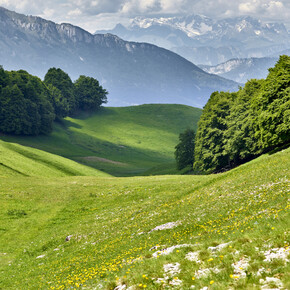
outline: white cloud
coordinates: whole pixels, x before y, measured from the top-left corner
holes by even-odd
[[[248,2],[246,3],[241,3],[239,6],[239,11],[243,13],[252,13],[255,8],[253,5],[253,3]]]
[[[68,12],[68,16],[78,16],[82,15],[82,11],[78,8],[73,10],[72,10]]]
[[[280,1],[272,1],[258,0],[254,0],[252,1],[244,2],[239,4],[239,11],[244,14],[256,14],[260,15],[266,13],[270,13],[270,15],[274,15],[283,12],[284,6],[284,4]]]
[[[45,8],[42,15],[39,15],[44,18],[49,19],[55,15],[55,11],[54,9],[46,8]]]
[[[137,13],[138,14],[145,14],[154,12],[159,11],[161,10],[160,1],[158,0],[148,0],[140,1],[136,0],[133,0],[129,1],[124,1],[124,3],[122,5],[121,10],[120,12],[124,14],[129,14],[129,15]]]
[[[124,22],[126,18],[143,15],[142,16],[159,14],[202,14],[214,18],[232,17],[242,15],[250,15],[268,21],[289,22],[290,27],[290,0],[238,0],[234,1],[222,0],[20,0],[0,0],[0,5],[20,13],[40,16],[56,22],[70,22],[76,25],[79,25],[92,32],[98,29],[107,28],[111,28],[119,22]]]

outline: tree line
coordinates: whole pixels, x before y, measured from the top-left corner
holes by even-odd
[[[180,142],[176,147],[175,155],[178,169],[191,165],[195,173],[209,173],[218,172],[229,169],[248,161],[262,154],[286,145],[290,143],[290,56],[282,55],[274,68],[269,69],[269,73],[266,79],[259,80],[255,79],[250,80],[237,92],[232,93],[226,92],[214,92],[211,96],[204,108],[201,118],[198,124],[196,136],[193,131],[192,139],[185,138],[184,133],[180,134]],[[184,160],[184,157],[189,151],[194,153]]]
[[[27,72],[23,70],[15,71],[5,71],[0,65],[0,132],[9,134],[22,135],[32,135],[47,134],[51,132],[53,128],[53,122],[68,116],[76,116],[80,111],[97,110],[102,104],[107,102],[107,92],[99,83],[96,79],[82,75],[73,83],[68,74],[58,68],[53,68],[49,69],[45,76],[43,81],[37,77],[31,75]]]

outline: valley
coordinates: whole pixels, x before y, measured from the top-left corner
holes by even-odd
[[[0,196],[1,202],[0,225],[0,284],[3,289],[121,289],[145,289],[160,289],[164,287],[183,289],[210,287],[210,289],[240,288],[247,289],[258,289],[265,285],[282,285],[279,289],[286,289],[290,287],[289,272],[289,179],[290,151],[289,149],[270,155],[266,155],[226,173],[206,176],[168,176],[119,178],[105,177],[57,177],[52,178],[40,177],[35,178],[6,176],[1,178]],[[155,227],[168,224],[172,225],[159,230],[152,231]],[[209,250],[219,245],[219,250]],[[66,242],[66,236],[70,236],[70,240]],[[267,277],[274,277],[271,282]]]
[[[177,173],[174,156],[174,148],[178,141],[178,134],[188,128],[196,129],[202,110],[197,108],[181,105],[152,104],[139,106],[114,108],[110,107],[101,108],[98,112],[92,114],[86,113],[77,118],[67,118],[60,123],[54,123],[54,130],[50,135],[44,136],[28,136],[23,137],[3,136],[1,139],[8,142],[15,142],[26,146],[30,146],[36,148],[58,155],[97,169],[114,176],[126,176],[144,174],[158,174],[159,171],[171,173]]]
[[[83,1],[71,1],[58,9],[71,8],[59,23],[41,18],[56,12],[46,8],[40,17],[17,13],[0,6],[0,290],[31,289],[92,289],[113,290],[170,289],[183,290],[290,289],[290,186],[290,81],[289,32],[285,25],[274,21],[264,22],[251,16],[225,17],[230,10],[217,19],[191,14],[159,17],[157,13],[129,19],[131,6],[123,3],[119,14],[127,17],[127,27],[119,24],[112,30],[100,31],[94,34],[62,20],[80,16]],[[98,9],[98,1],[87,1],[84,15],[87,22],[94,13],[101,17],[112,1]],[[283,2],[273,2],[278,10]],[[149,5],[141,9],[157,9]],[[239,10],[248,8],[240,4]]]
[[[209,175],[182,175],[174,168],[173,149],[179,132],[191,124],[195,129],[202,110],[180,105],[145,105],[125,108],[103,108],[96,113],[84,113],[77,118],[67,118],[56,125],[50,136],[24,137],[1,136],[0,147],[1,154],[0,175],[0,199],[1,203],[0,220],[0,284],[3,289],[157,289],[169,288],[184,289],[197,288],[224,289],[230,287],[234,289],[261,289],[272,286],[287,289],[290,285],[289,274],[289,186],[290,148],[269,153],[227,172]],[[159,174],[155,176],[113,177],[139,174]]]

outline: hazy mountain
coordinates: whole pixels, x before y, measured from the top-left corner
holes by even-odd
[[[263,23],[259,20],[249,17],[240,17],[217,20],[202,16],[194,15],[183,17],[176,17],[146,18],[140,17],[132,19],[130,24],[126,27],[119,24],[112,30],[106,32],[113,33],[127,40],[134,41],[146,41],[158,45],[176,52],[194,63],[198,63],[210,65],[215,65],[233,58],[263,57],[278,53],[283,50],[290,48],[290,35],[283,24],[275,23]]]
[[[7,70],[25,69],[31,73],[43,77],[50,67],[59,67],[66,71],[74,79],[83,74],[96,77],[109,92],[109,105],[125,105],[147,103],[178,103],[201,107],[205,104],[211,93],[216,90],[234,90],[238,87],[236,83],[205,72],[190,62],[170,51],[150,44],[129,42],[123,40],[116,36],[109,34],[103,34],[93,35],[78,27],[68,24],[57,24],[37,17],[21,15],[0,7],[0,62]]]
[[[199,67],[205,71],[209,73],[214,74],[242,83],[246,83],[246,81],[253,78],[258,79],[265,78],[268,74],[268,68],[273,67],[278,60],[278,58],[273,57],[271,58],[259,58],[237,59],[232,59],[228,61],[215,66],[200,65]]]

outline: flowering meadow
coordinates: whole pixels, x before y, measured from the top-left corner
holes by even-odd
[[[257,159],[225,173],[206,176],[167,176],[122,178],[104,177],[66,177],[56,178],[34,177],[1,177],[0,190],[1,209],[0,214],[0,289],[185,289],[290,289],[290,238],[289,234],[290,222],[289,210],[290,148],[280,152],[261,156]]]

